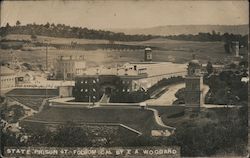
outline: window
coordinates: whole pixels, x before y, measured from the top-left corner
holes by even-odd
[[[130,92],[130,89],[128,87],[127,92]]]
[[[125,92],[125,89],[123,89],[122,92]]]
[[[122,81],[122,84],[125,84],[125,81]]]
[[[83,84],[83,80],[82,79],[81,84]]]
[[[85,81],[85,85],[86,84],[89,82]]]
[[[93,99],[96,99],[95,95],[94,97],[93,95]]]
[[[93,88],[93,91],[96,92],[96,90],[97,89]]]
[[[82,92],[83,92],[83,89],[79,90]]]
[[[93,83],[96,83],[95,79],[94,81],[93,79]]]
[[[198,74],[200,73],[200,69],[195,69],[195,73]]]
[[[88,89],[85,89],[85,92],[88,92]]]

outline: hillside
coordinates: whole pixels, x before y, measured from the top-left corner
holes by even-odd
[[[143,59],[144,51],[143,47],[151,47],[153,50],[153,61],[157,61],[160,62],[165,61],[169,61],[179,63],[184,63],[188,62],[192,58],[192,54],[196,54],[199,59],[202,63],[206,63],[208,59],[216,63],[227,58],[230,54],[225,53],[224,46],[224,42],[220,41],[212,42],[188,41],[165,39],[167,38],[156,38],[145,41],[114,41],[114,44],[111,45],[113,47],[116,46],[117,48],[125,46],[130,49],[119,49],[111,50],[103,49],[102,45],[103,46],[109,47],[111,44],[107,44],[108,40],[87,39],[65,38],[42,36],[37,35],[36,42],[47,42],[51,44],[49,47],[49,63],[53,63],[54,59],[61,55],[69,55],[84,54],[87,65],[92,66],[101,65],[99,64],[108,65],[119,64],[129,62],[138,62]],[[45,48],[36,47],[34,41],[29,45],[24,47],[25,49],[15,50],[17,49],[0,49],[1,60],[9,60],[9,54],[11,51],[16,54],[21,62],[25,62],[33,64],[45,64]],[[10,34],[4,38],[7,40],[14,40],[10,41],[2,42],[1,44],[5,43],[11,45],[18,43],[15,41],[25,40],[30,41],[31,39],[30,35],[24,35]],[[53,45],[71,46],[71,41],[77,42],[79,47],[75,48],[73,47],[58,49],[52,49]],[[94,45],[96,49],[89,51],[85,48],[87,48]],[[32,52],[27,48],[32,47],[36,48]],[[132,49],[137,47],[142,49]]]
[[[246,25],[174,25],[160,26],[148,28],[142,28],[122,29],[112,29],[109,31],[118,32],[123,32],[126,34],[132,35],[135,34],[146,34],[155,35],[171,35],[190,34],[197,34],[200,32],[211,32],[214,30],[215,32],[219,32],[222,34],[227,32],[228,33],[247,35],[249,31],[247,23]]]
[[[165,127],[158,125],[155,119],[152,111],[148,110],[144,110],[132,108],[125,108],[121,109],[109,107],[103,108],[64,108],[50,107],[35,115],[25,119],[20,123],[24,124],[29,125],[29,123],[40,121],[40,123],[49,123],[47,124],[61,123],[63,124],[69,122],[73,122],[77,124],[97,124],[101,125],[116,124],[122,124],[126,126],[130,127],[139,131],[146,134],[150,134],[152,129],[165,129]]]

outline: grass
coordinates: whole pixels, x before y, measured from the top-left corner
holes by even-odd
[[[50,96],[54,97],[52,96],[58,96],[59,94],[59,93],[58,89],[35,89],[31,88],[33,89],[25,88],[17,88],[12,90],[7,93],[6,92],[6,96],[28,96],[26,95],[33,96],[44,96],[44,97],[48,96],[52,97]]]
[[[58,122],[65,123],[69,122],[82,123],[120,123],[128,126],[140,131],[144,133],[150,133],[152,128],[153,129],[162,129],[155,121],[153,114],[153,112],[148,110],[134,109],[130,109],[122,108],[124,109],[112,108],[94,108],[90,109],[84,108],[55,108],[51,107],[47,109],[45,109],[41,112],[31,117],[27,118],[29,120],[35,120],[51,122]]]
[[[198,59],[205,64],[209,59],[213,62],[217,62],[222,61],[229,55],[224,52],[224,42],[208,42],[186,41],[180,41],[164,39],[160,38],[141,42],[116,42],[116,44],[140,45],[147,46],[158,47],[159,49],[153,51],[153,61],[170,61],[180,63],[185,63],[192,59],[192,54],[196,54]],[[142,61],[144,57],[144,51],[142,50],[119,51],[101,50],[102,49],[92,51],[78,50],[66,50],[68,49],[57,50],[49,49],[49,62],[51,65],[54,61],[54,59],[61,55],[84,55],[87,62],[87,65],[92,66],[103,64],[106,65],[111,65],[120,64],[128,62],[135,62]],[[14,50],[11,51],[18,57],[20,62],[27,62],[35,64],[45,64],[45,50],[39,50],[28,51]],[[89,44],[93,43],[102,44],[106,44],[108,40],[96,40],[78,39],[62,38],[58,38],[39,36],[37,40],[50,41],[51,43],[70,44],[71,41],[77,41],[80,43]],[[11,61],[10,54],[11,50],[6,50],[0,49],[1,60]],[[29,35],[8,35],[6,39],[25,39],[30,38]]]

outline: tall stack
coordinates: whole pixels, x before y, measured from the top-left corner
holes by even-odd
[[[185,101],[186,107],[187,107],[193,111],[199,111],[201,106],[203,103],[202,96],[203,78],[201,72],[202,65],[200,64],[198,60],[195,59],[195,56],[193,60],[189,62],[188,67],[188,71],[187,75],[185,79],[186,86],[185,91]]]

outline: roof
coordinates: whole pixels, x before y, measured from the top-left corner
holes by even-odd
[[[147,50],[151,51],[152,49],[148,47],[144,49]]]
[[[89,68],[84,72],[86,76],[87,75],[113,75],[122,76],[126,75],[133,76],[137,76],[139,75],[137,70],[134,70],[133,67],[117,67],[119,68],[115,67],[110,68],[104,67],[96,67],[94,68]]]
[[[200,62],[196,59],[192,60],[188,63],[196,64],[199,64],[200,66]]]
[[[14,89],[6,93],[6,96],[59,96],[59,90],[57,89],[44,89],[36,88],[38,89],[32,88],[17,88],[15,89]]]
[[[9,99],[16,101],[34,110],[39,110],[40,106],[42,105],[44,99],[46,99],[46,96],[8,96]]]
[[[135,64],[138,70],[141,69],[145,71],[142,71],[148,74],[148,77],[153,76],[162,75],[166,74],[177,73],[186,71],[187,65],[185,64],[178,64],[170,62],[157,62],[153,64],[147,63],[140,63],[130,64],[130,67],[133,67]],[[129,68],[129,65],[128,66]]]
[[[194,59],[190,61],[188,65],[189,66],[197,68],[201,68],[202,66],[202,65],[198,60]]]
[[[0,66],[0,76],[4,76],[13,75],[15,74],[15,71],[9,68],[4,66]]]

